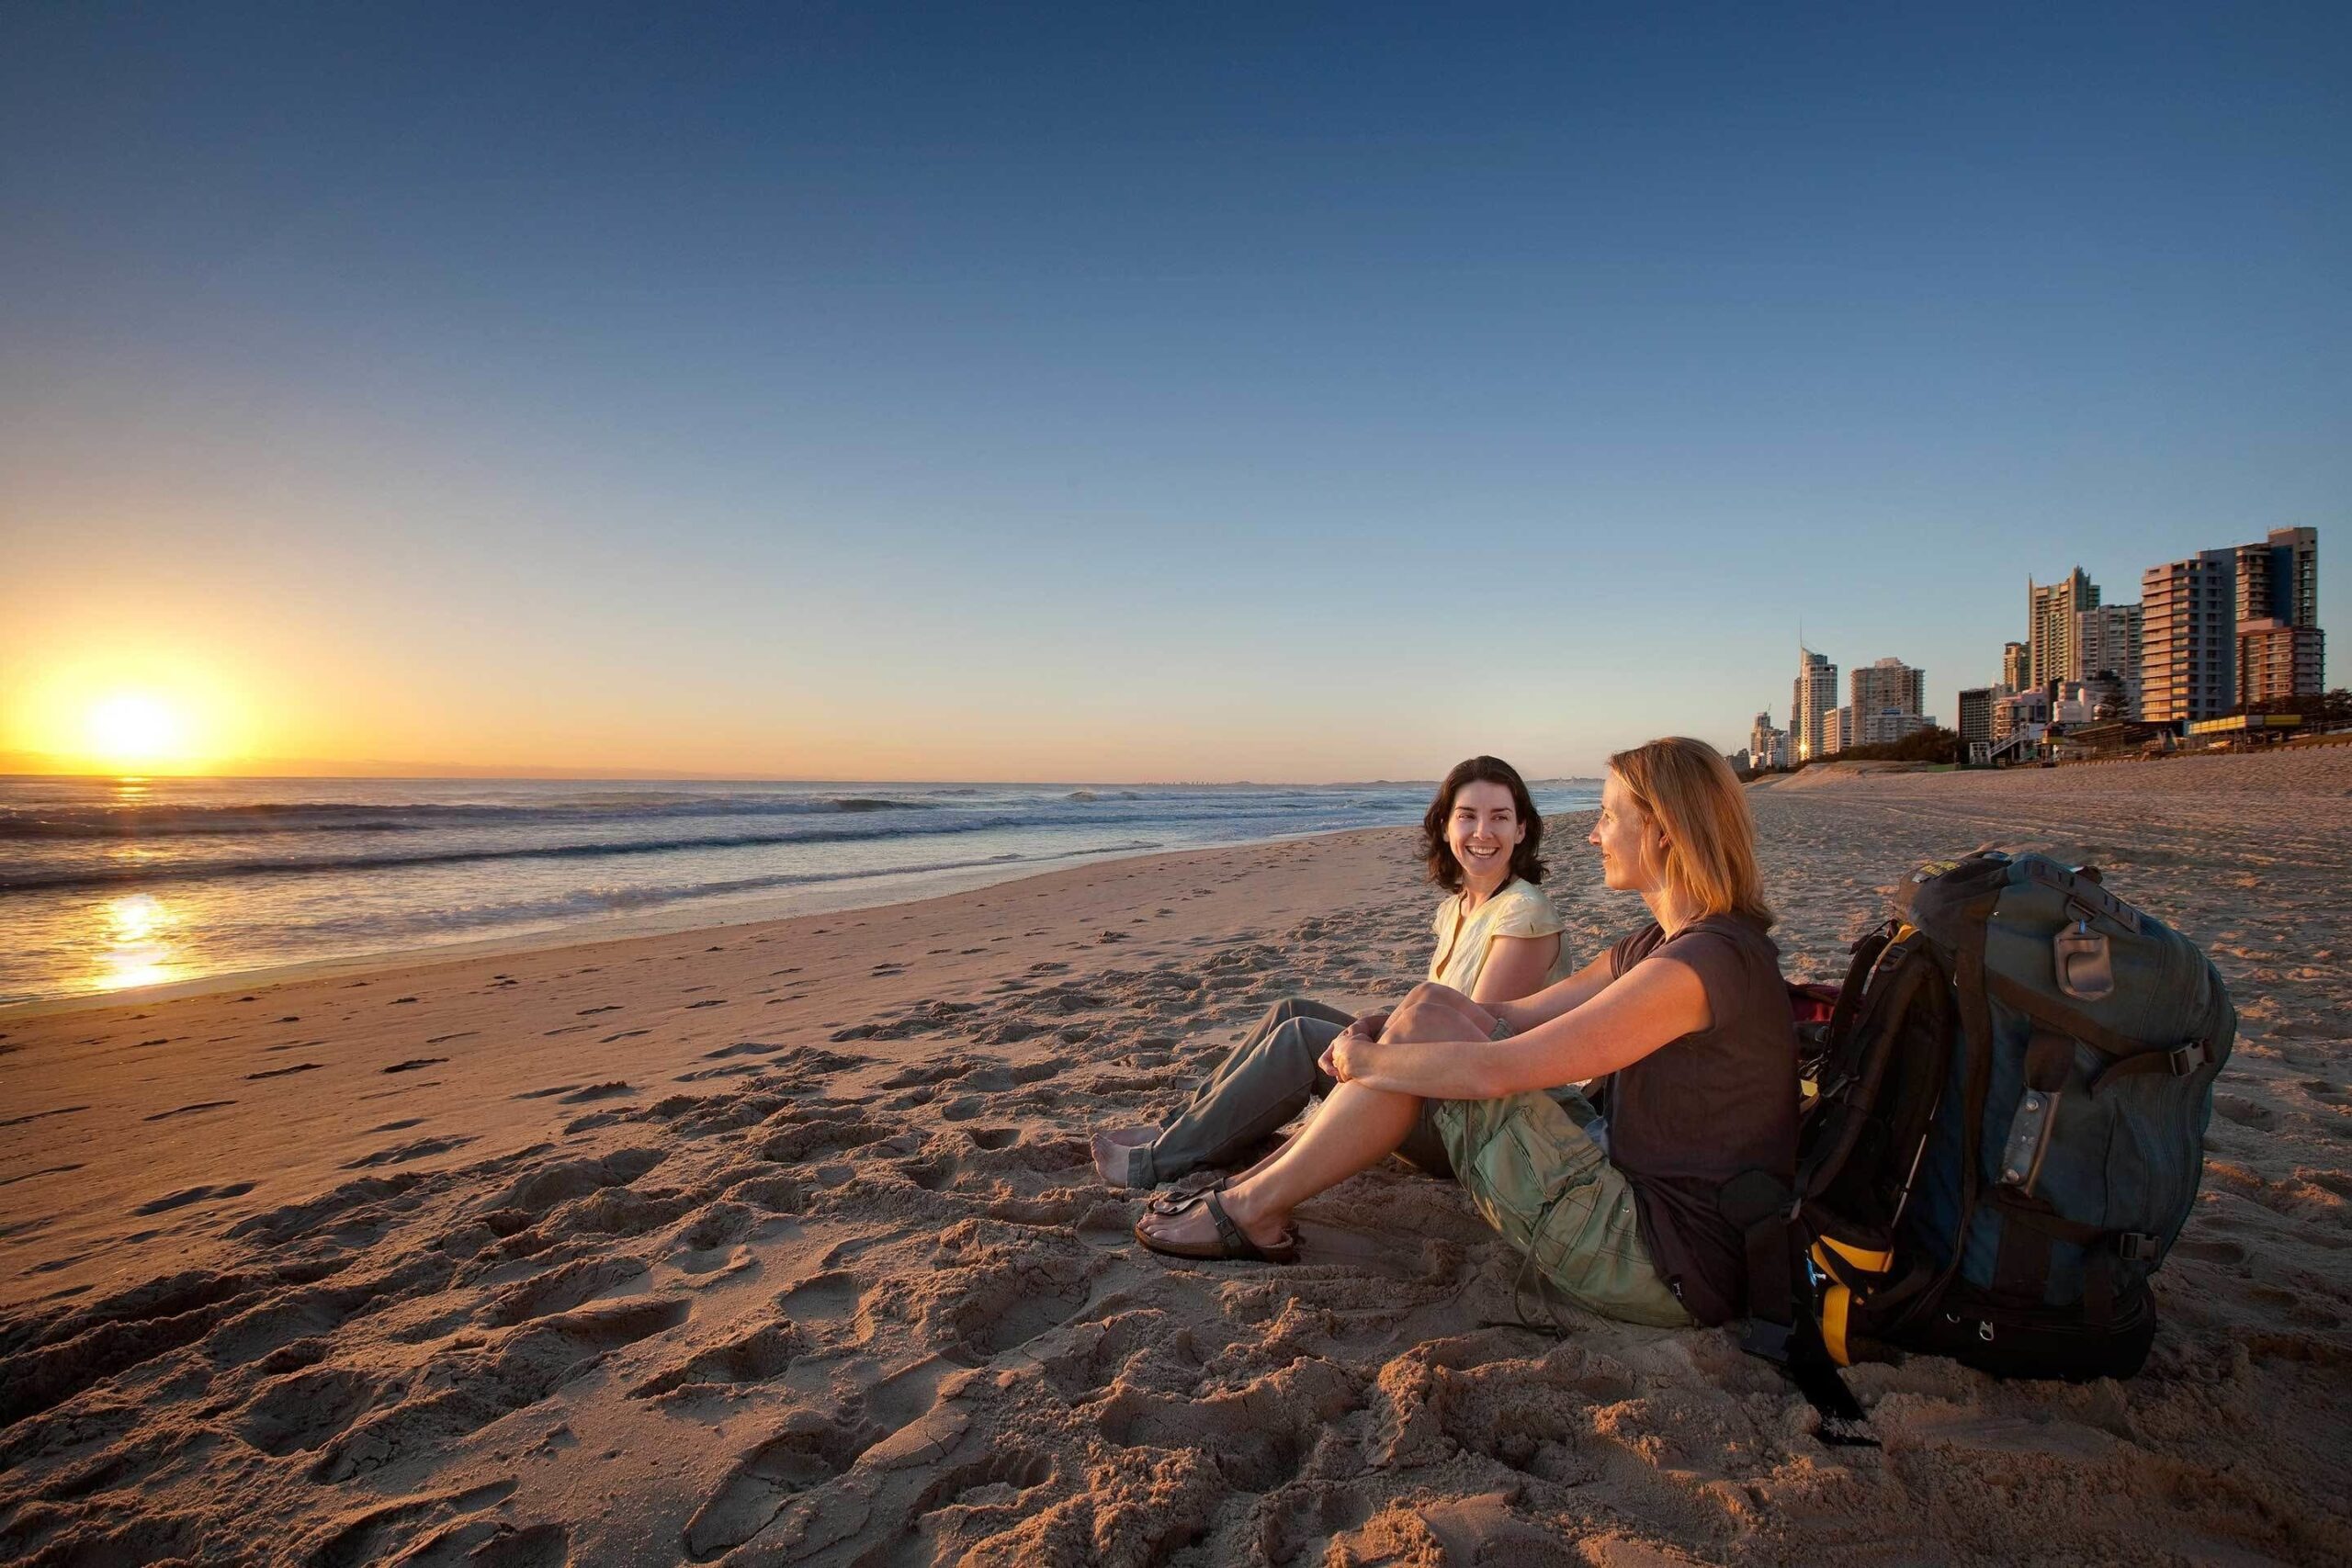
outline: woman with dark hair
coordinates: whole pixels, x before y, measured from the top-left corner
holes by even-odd
[[[1529,994],[1545,985],[1559,959],[1561,921],[1541,888],[1543,822],[1519,773],[1506,761],[1484,754],[1458,763],[1441,784],[1422,821],[1421,848],[1430,880],[1451,895],[1439,907],[1432,928],[1436,944],[1427,978],[1479,999],[1508,1000]]]
[[[1426,978],[1468,997],[1495,1004],[1532,994],[1561,975],[1561,919],[1540,887],[1543,822],[1521,777],[1510,764],[1488,755],[1457,763],[1440,785],[1423,819],[1421,848],[1431,882],[1448,891],[1432,924],[1436,943]],[[1275,1005],[1200,1087],[1190,1102],[1159,1127],[1104,1129],[1091,1139],[1097,1172],[1114,1185],[1138,1187],[1175,1180],[1204,1166],[1230,1165],[1297,1114],[1312,1095],[1329,1092],[1336,1081],[1317,1067],[1318,1058],[1352,1020],[1349,1012],[1295,998]],[[1435,1132],[1424,1129],[1398,1152],[1435,1175],[1450,1172]]]

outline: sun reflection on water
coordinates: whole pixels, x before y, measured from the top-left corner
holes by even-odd
[[[180,919],[161,898],[142,892],[110,898],[95,910],[98,953],[91,985],[97,990],[109,991],[158,983],[175,977],[180,967],[168,934]]]

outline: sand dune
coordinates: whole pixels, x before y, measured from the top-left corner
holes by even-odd
[[[2102,863],[2114,887],[2208,944],[2238,998],[2245,1037],[2219,1090],[2200,1211],[2157,1284],[2166,1321],[2148,1372],[2129,1384],[2008,1385],[1928,1359],[1851,1373],[1884,1449],[1824,1448],[1804,1402],[1724,1331],[1665,1334],[1581,1319],[1565,1338],[1507,1325],[1515,1260],[1448,1185],[1384,1168],[1305,1211],[1306,1261],[1288,1269],[1171,1264],[1132,1245],[1136,1199],[1093,1181],[1085,1129],[1164,1111],[1269,1002],[1298,990],[1346,1004],[1390,995],[1419,971],[1430,901],[1400,831],[1109,863],[902,908],[267,985],[169,1001],[0,1019],[0,1553],[35,1562],[1442,1563],[1916,1561],[2338,1562],[2352,1554],[2339,1473],[2351,1453],[2352,1165],[2344,874],[2352,864],[2352,753],[1956,777],[1901,773],[1755,797],[1792,971],[1828,976],[1913,861],[1991,840]],[[1552,883],[1581,953],[1627,929],[1638,909],[1596,887],[1577,820],[1561,823]]]

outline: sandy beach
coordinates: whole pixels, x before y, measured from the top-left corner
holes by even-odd
[[[1565,1338],[1504,1325],[1516,1259],[1449,1185],[1384,1167],[1308,1205],[1298,1266],[1180,1265],[1129,1239],[1140,1199],[1095,1181],[1086,1129],[1162,1114],[1271,1002],[1294,993],[1368,1005],[1419,977],[1433,898],[1400,829],[1116,861],[920,903],[0,1018],[0,1557],[34,1563],[1586,1563],[1897,1562],[2336,1562],[2351,1559],[2352,1177],[2352,750],[1973,775],[1808,773],[1751,789],[1788,973],[1829,979],[1914,863],[1986,843],[2099,863],[2116,891],[2204,943],[2233,988],[2244,1032],[2218,1089],[2199,1212],[2155,1283],[2165,1321],[2147,1371],[2131,1383],[2006,1384],[1939,1359],[1852,1371],[1882,1450],[1823,1446],[1805,1402],[1724,1330],[1668,1334],[1580,1318]],[[1551,886],[1582,954],[1639,923],[1639,905],[1599,888],[1580,816],[1554,823]]]

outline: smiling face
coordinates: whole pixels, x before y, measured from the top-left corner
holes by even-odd
[[[1490,891],[1509,877],[1512,854],[1526,837],[1526,826],[1518,815],[1510,790],[1500,783],[1475,780],[1461,786],[1454,794],[1446,827],[1446,842],[1470,886]]]
[[[1664,840],[1661,833],[1635,802],[1620,777],[1612,771],[1604,780],[1600,814],[1588,840],[1600,849],[1604,885],[1614,891],[1643,891],[1656,885]]]

